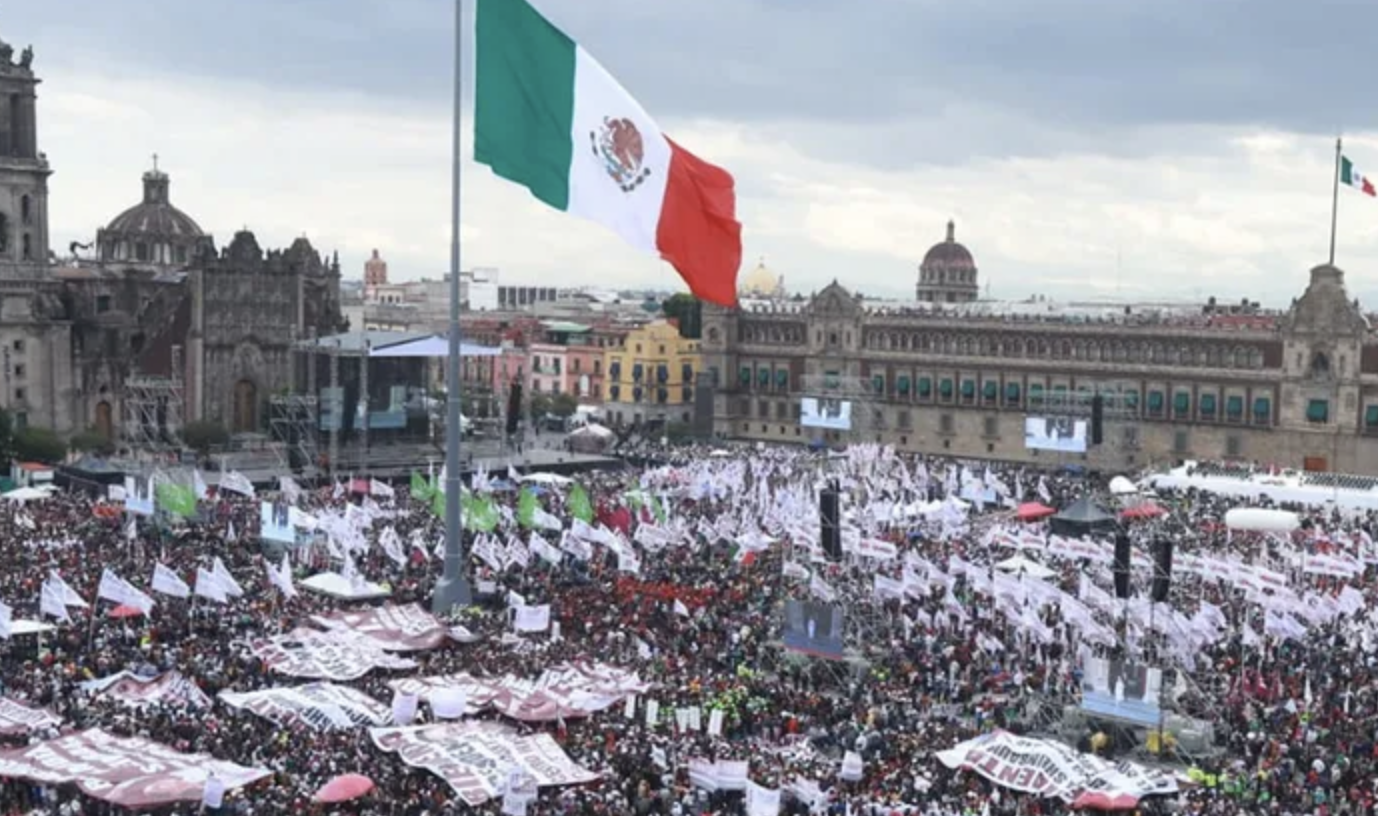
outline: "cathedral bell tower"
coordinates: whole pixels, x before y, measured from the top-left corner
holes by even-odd
[[[0,278],[33,277],[42,272],[49,260],[48,201],[47,179],[51,172],[45,155],[38,151],[36,104],[36,88],[40,81],[32,70],[33,50],[26,47],[16,59],[12,46],[0,40]]]

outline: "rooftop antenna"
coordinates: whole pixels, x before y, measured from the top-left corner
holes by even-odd
[[[159,163],[159,156],[156,152],[152,154],[152,165],[154,173],[158,172],[159,168],[158,161]]]

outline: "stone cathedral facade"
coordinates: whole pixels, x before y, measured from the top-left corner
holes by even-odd
[[[37,88],[31,48],[15,56],[14,49],[0,41],[0,360],[3,364],[0,403],[20,422],[70,433],[91,427],[117,441],[133,390],[163,383],[178,395],[180,421],[207,419],[223,422],[232,432],[264,432],[269,395],[302,387],[293,350],[296,340],[332,334],[345,328],[340,306],[338,258],[323,256],[303,237],[284,250],[263,250],[251,231],[239,231],[223,249],[191,216],[173,204],[172,178],[156,164],[143,175],[139,200],[98,229],[91,243],[73,243],[62,260],[49,246],[48,158],[39,150]]]

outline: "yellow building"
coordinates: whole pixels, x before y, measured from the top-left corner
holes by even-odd
[[[605,354],[605,394],[604,413],[612,425],[633,425],[659,420],[669,423],[689,423],[692,418],[695,377],[700,368],[699,341],[681,337],[675,323],[659,320],[629,332],[620,346],[609,349]]]

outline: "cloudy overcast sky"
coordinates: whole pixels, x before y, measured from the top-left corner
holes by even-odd
[[[748,266],[761,257],[805,293],[835,279],[871,295],[911,296],[918,262],[952,216],[994,297],[1026,296],[1185,299],[1253,296],[1283,306],[1304,287],[1307,270],[1327,255],[1335,135],[1345,133],[1347,154],[1360,166],[1378,167],[1378,104],[1365,104],[1360,79],[1373,73],[1367,33],[1378,29],[1378,5],[1366,0],[736,0],[536,0],[538,7],[604,63],[683,145],[735,173]],[[41,75],[40,140],[56,171],[52,181],[53,246],[84,239],[139,196],[139,177],[156,151],[173,181],[172,198],[223,243],[246,225],[268,246],[306,234],[321,248],[337,249],[351,277],[374,246],[386,255],[396,278],[438,277],[448,266],[452,0],[54,0],[6,4],[0,36],[18,47],[33,42]],[[464,166],[464,266],[498,266],[505,282],[631,286],[675,283],[668,267],[625,248],[600,228],[548,210],[467,160]],[[1378,307],[1378,201],[1341,189],[1338,259],[1354,291]]]

